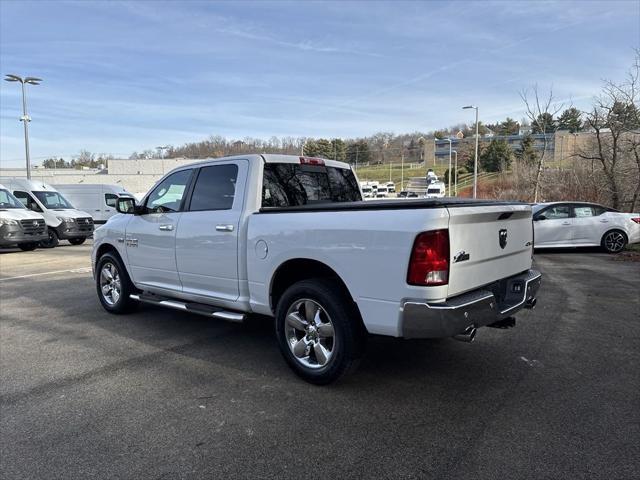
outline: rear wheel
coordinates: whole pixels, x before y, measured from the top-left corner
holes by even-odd
[[[138,304],[129,296],[136,291],[122,263],[118,257],[112,253],[107,253],[101,256],[97,264],[96,273],[96,288],[99,299],[104,309],[111,313],[119,314],[131,311]]]
[[[606,233],[603,237],[601,243],[603,248],[609,253],[618,253],[622,251],[627,244],[627,240],[626,236],[622,231],[618,230],[613,230]]]
[[[19,244],[18,247],[23,251],[32,251],[36,249],[38,245],[36,242],[31,242],[33,243],[27,243]]]
[[[73,238],[69,239],[69,242],[73,245],[80,245],[84,243],[86,239],[85,237],[79,237],[77,238]]]
[[[40,241],[39,245],[43,248],[52,248],[56,247],[59,243],[59,239],[57,234],[55,230],[51,229],[48,229],[48,238],[45,240]]]
[[[276,334],[281,352],[289,365],[302,379],[315,384],[326,384],[336,381],[345,374],[355,369],[363,353],[366,340],[366,333],[351,299],[332,282],[324,279],[314,279],[299,282],[287,289],[278,303],[276,314]]]

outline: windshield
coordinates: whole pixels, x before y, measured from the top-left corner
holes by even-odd
[[[32,193],[36,196],[39,201],[43,204],[45,208],[50,209],[75,209],[60,193],[53,191],[33,191]]]
[[[21,208],[25,208],[25,206],[16,198],[8,191],[4,189],[0,189],[0,209]]]
[[[427,190],[427,193],[432,194],[437,194],[441,192],[440,189],[441,188],[431,188]]]

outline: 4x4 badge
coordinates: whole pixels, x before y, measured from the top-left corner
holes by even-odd
[[[499,232],[499,244],[502,249],[506,248],[507,242],[507,235],[508,237],[507,229],[500,229]]]

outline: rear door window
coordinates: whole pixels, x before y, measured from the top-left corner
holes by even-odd
[[[573,208],[574,212],[574,216],[577,218],[593,217],[594,215],[593,208],[590,206],[581,205],[577,205]]]
[[[201,168],[193,189],[189,210],[192,211],[215,210],[228,210],[232,208],[234,202],[238,172],[238,166],[234,164],[210,166]]]

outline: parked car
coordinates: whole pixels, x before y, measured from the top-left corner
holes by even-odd
[[[95,224],[103,224],[112,216],[117,214],[116,207],[117,199],[121,197],[134,197],[134,195],[128,192],[121,185],[99,184],[53,184],[52,186],[77,208],[89,212]]]
[[[2,185],[0,185],[0,247],[7,247],[15,245],[24,251],[30,251],[35,249],[40,241],[47,239],[47,229],[44,218],[39,214],[29,210]]]
[[[374,194],[373,191],[372,187],[366,185],[361,187],[363,198],[372,198]]]
[[[125,215],[115,216],[95,232],[92,262],[97,294],[105,311],[122,314],[142,302],[239,322],[251,313],[276,317],[276,336],[284,359],[299,376],[318,385],[333,381],[351,369],[362,355],[368,333],[409,338],[451,337],[472,341],[477,328],[488,325],[502,328],[513,325],[513,315],[522,308],[534,308],[541,275],[531,268],[533,234],[530,205],[522,203],[452,199],[442,202],[422,200],[379,200],[363,201],[356,177],[347,163],[315,158],[278,155],[251,155],[210,160],[177,168],[160,180],[139,204],[132,198],[119,198],[118,210]]]
[[[379,185],[377,189],[376,198],[387,198],[388,194],[388,190],[386,186],[387,185]]]
[[[66,198],[50,185],[39,181],[22,178],[11,178],[5,177],[0,180],[15,197],[29,209],[42,215],[47,225],[47,239],[40,242],[40,246],[47,248],[52,248],[58,245],[60,239],[66,239],[73,245],[82,244],[87,238],[93,234],[94,225],[91,217],[88,213],[76,209]]]
[[[600,246],[608,252],[613,253],[620,253],[628,243],[640,243],[640,213],[623,213],[613,209],[596,204],[583,202],[552,202],[533,205],[533,215],[535,238],[535,248],[579,247],[592,246]]]
[[[389,193],[395,193],[396,191],[395,183],[393,182],[387,182],[386,185],[387,189]]]

